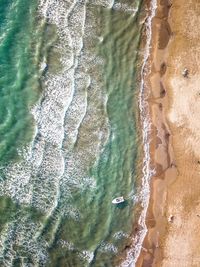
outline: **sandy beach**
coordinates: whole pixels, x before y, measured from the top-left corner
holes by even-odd
[[[151,92],[148,100],[150,108],[152,123],[151,162],[152,166],[155,170],[155,174],[151,180],[151,191],[150,202],[146,219],[146,224],[148,228],[148,232],[144,241],[141,253],[136,265],[138,267],[156,266],[163,267],[195,267],[200,266],[200,166],[200,75],[200,67],[198,63],[200,59],[200,48],[198,40],[200,29],[200,2],[196,0],[158,0],[156,15],[152,22],[152,46],[149,64],[150,72],[146,81]],[[186,68],[185,76],[183,72]]]

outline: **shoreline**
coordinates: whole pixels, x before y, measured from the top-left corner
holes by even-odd
[[[200,68],[198,64],[200,57],[200,50],[198,46],[198,33],[200,29],[200,13],[198,0],[179,0],[167,1],[157,0],[156,14],[152,21],[152,37],[151,42],[152,46],[148,64],[150,71],[145,79],[150,93],[147,101],[149,106],[152,126],[151,131],[150,156],[151,160],[151,168],[155,170],[150,182],[150,199],[145,222],[148,230],[142,245],[141,251],[136,263],[136,267],[146,267],[150,266],[165,267],[181,266],[186,267],[200,266],[199,248],[200,232],[200,187],[199,183],[200,177],[200,165],[199,133],[200,129],[198,115],[200,111],[198,100],[200,94],[199,85],[200,79],[198,75]],[[184,68],[188,69],[188,77],[184,77],[183,72]]]
[[[143,153],[142,151],[143,158],[141,159],[143,163],[141,167],[141,170],[143,174],[141,183],[140,188],[142,189],[138,193],[139,206],[140,214],[138,217],[138,221],[133,224],[133,229],[132,242],[125,249],[126,256],[121,262],[120,267],[127,266],[134,267],[140,255],[143,241],[145,237],[147,232],[147,228],[145,222],[146,214],[147,212],[150,193],[149,187],[149,183],[152,175],[152,171],[150,161],[150,138],[151,126],[150,115],[146,116],[149,112],[149,108],[146,99],[147,98],[146,91],[146,85],[145,78],[147,74],[147,68],[150,55],[151,46],[152,30],[151,23],[152,25],[152,19],[154,18],[157,5],[157,0],[147,1],[145,0],[146,3],[143,5],[147,8],[146,10],[148,15],[145,15],[144,22],[146,26],[145,27],[144,35],[145,43],[142,42],[143,57],[142,61],[140,74],[138,78],[140,81],[140,91],[138,95],[139,117],[139,122],[138,122],[142,129],[142,139]]]
[[[170,137],[171,133],[166,118],[165,110],[168,104],[166,89],[164,83],[167,66],[166,65],[166,59],[168,51],[168,46],[171,36],[171,29],[168,21],[171,5],[169,1],[161,1],[157,0],[157,5],[154,18],[153,16],[151,27],[152,31],[151,46],[150,53],[146,68],[148,69],[148,73],[145,79],[148,95],[147,101],[149,108],[149,114],[151,123],[150,136],[150,162],[151,168],[154,172],[150,178],[149,184],[150,188],[149,202],[145,218],[145,222],[147,230],[136,265],[137,267],[148,266],[161,266],[153,264],[161,263],[162,256],[162,252],[160,249],[160,240],[165,233],[167,219],[164,215],[165,202],[166,198],[166,185],[164,181],[166,174],[171,176],[173,181],[176,177],[176,169],[173,158],[173,150]]]

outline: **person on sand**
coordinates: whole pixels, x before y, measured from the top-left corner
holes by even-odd
[[[172,215],[170,215],[168,219],[168,222],[172,223],[174,220],[174,216]]]
[[[187,78],[189,73],[188,69],[186,68],[185,68],[182,73],[183,77]]]

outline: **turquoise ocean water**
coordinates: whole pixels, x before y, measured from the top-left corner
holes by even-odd
[[[139,159],[141,155],[141,139],[138,128],[138,97],[140,85],[138,79],[139,65],[138,56],[143,24],[141,21],[144,15],[143,0],[1,0],[0,9],[0,217],[0,266],[15,266],[34,267],[38,266],[67,267],[99,267],[128,266],[121,260],[126,258],[126,253],[132,241],[133,226],[137,218],[135,211],[137,192],[136,183],[142,174],[137,169]],[[112,199],[122,195],[126,198],[126,202],[118,206],[111,204]]]

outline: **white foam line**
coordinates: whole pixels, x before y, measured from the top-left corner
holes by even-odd
[[[89,78],[89,84],[86,89],[85,92],[84,99],[83,97],[83,102],[84,104],[82,105],[83,107],[82,113],[80,115],[80,119],[75,128],[73,132],[72,130],[71,133],[73,133],[73,137],[72,135],[71,137],[73,141],[73,146],[76,142],[78,137],[79,131],[83,122],[85,117],[86,117],[87,112],[88,102],[87,89],[90,84],[90,76]],[[68,139],[70,135],[70,129],[68,133]],[[80,104],[79,107],[81,106]]]
[[[140,254],[141,248],[142,248],[142,244],[147,232],[147,227],[145,223],[145,220],[149,203],[150,193],[150,180],[154,172],[150,166],[150,134],[151,124],[149,111],[149,107],[145,97],[146,92],[145,83],[145,77],[147,73],[147,65],[150,54],[151,47],[152,33],[152,19],[154,18],[157,7],[157,0],[152,0],[150,7],[150,14],[147,20],[146,25],[147,42],[146,43],[143,64],[141,70],[141,81],[139,99],[139,104],[140,114],[143,132],[143,145],[144,153],[143,168],[142,189],[140,193],[140,197],[142,204],[143,208],[138,222],[142,229],[134,238],[133,243],[130,250],[128,251],[126,260],[122,263],[121,267],[134,267]]]
[[[134,17],[135,15],[138,11],[138,6],[134,7],[135,8],[131,7],[133,8],[129,7],[129,6],[128,4],[118,3],[114,3],[113,8],[114,10],[118,11],[122,11],[130,14]],[[138,4],[139,6],[139,1]]]
[[[47,90],[46,91],[46,96],[47,100],[43,103],[42,108],[39,112],[38,117],[37,115],[36,120],[40,125],[40,131],[42,130],[43,134],[46,138],[54,138],[49,140],[57,143],[61,150],[64,136],[64,122],[67,111],[72,102],[75,90],[74,85],[74,79],[71,78],[74,77],[76,69],[78,65],[78,60],[73,57],[73,63],[69,70],[68,68],[68,64],[65,64],[66,67],[61,74],[58,81],[55,77],[48,77],[52,79],[50,80],[48,79],[46,83]],[[67,16],[67,20],[63,15],[65,9],[62,2],[61,6],[53,1],[46,1],[47,6],[42,9],[42,14],[47,17],[50,21],[55,23],[58,27],[58,31],[61,39],[60,38],[61,44],[65,36],[69,37],[69,41],[74,48],[76,46],[75,52],[76,56],[80,55],[83,45],[82,36],[84,33],[84,27],[85,23],[86,9],[85,4],[82,11],[84,19],[80,19],[76,14],[72,13],[70,16],[70,20],[72,17],[72,22],[75,19],[77,23],[81,25],[81,36],[79,36],[78,41],[72,34],[74,30],[68,23],[69,16]],[[60,92],[54,88],[57,86],[63,90],[63,84],[62,79],[68,79],[71,89],[68,93],[68,97],[64,100],[62,109],[59,113],[54,110],[56,100],[59,104],[58,97],[60,100]],[[64,158],[62,155],[61,160],[61,166],[60,166],[62,170],[58,177],[56,189],[54,190],[56,194],[55,199],[58,199],[59,195],[59,182],[65,170],[65,165]],[[53,119],[56,115],[61,123],[58,129],[52,125],[56,125]],[[56,200],[54,204],[49,211],[49,215],[53,212],[54,208],[58,205]],[[73,2],[69,11],[70,12],[76,8],[76,2]],[[43,123],[47,121],[47,116],[49,120],[48,124]],[[43,6],[44,2],[41,2],[41,6]],[[50,100],[54,99],[53,104]],[[69,75],[65,74],[66,70]],[[71,28],[71,31],[67,30],[69,29]],[[63,64],[66,61],[65,58]],[[67,24],[69,26],[67,29]],[[55,136],[53,137],[53,133]]]
[[[82,50],[83,46],[83,41],[82,37],[84,34],[84,28],[86,21],[86,7],[84,4],[83,9],[83,20],[84,21],[79,20],[79,22],[81,21],[81,36],[79,42],[75,41],[77,42],[75,43],[80,43],[79,48],[78,50],[77,48],[77,56],[79,56]],[[64,156],[62,156],[62,173],[59,177],[57,185],[56,196],[55,198],[56,200],[54,204],[54,206],[51,212],[56,208],[58,203],[57,202],[59,198],[60,192],[60,186],[59,186],[62,175],[63,176],[65,169],[65,163]],[[73,81],[73,92],[72,97],[70,100],[70,104],[67,106],[66,104],[65,107],[64,112],[62,120],[62,133],[63,137],[62,138],[62,142],[61,142],[63,145],[64,135],[65,130],[64,127],[65,117],[68,109],[72,102],[75,90],[74,78]],[[75,73],[78,63],[77,61],[76,64],[74,67],[74,75],[75,77]],[[71,10],[76,8],[75,3],[73,7]],[[87,89],[86,92],[87,94]],[[86,114],[86,111],[85,112]],[[62,145],[61,146],[62,148]]]

